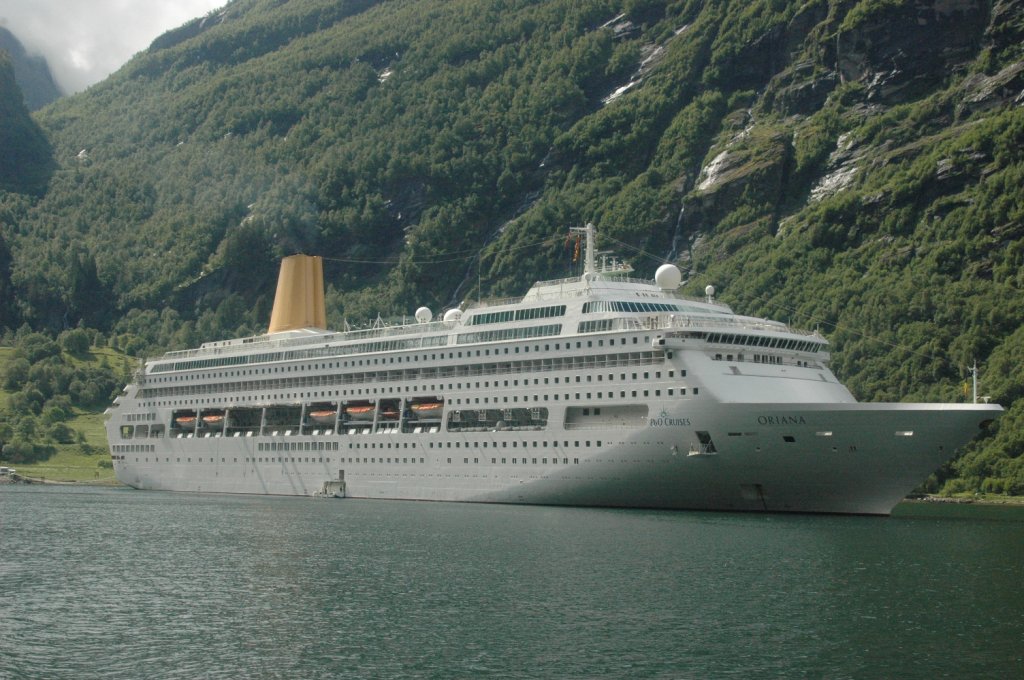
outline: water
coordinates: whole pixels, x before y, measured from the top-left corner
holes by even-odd
[[[1024,677],[1024,508],[902,506],[894,518],[752,515],[175,494],[99,488],[0,486],[0,678],[154,677],[159,678],[683,678],[774,677],[849,678]]]

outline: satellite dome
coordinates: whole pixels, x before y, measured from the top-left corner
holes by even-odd
[[[655,274],[655,280],[657,285],[664,290],[674,290],[679,287],[681,280],[681,272],[675,265],[669,264],[663,264],[657,270]]]
[[[462,311],[457,308],[453,308],[448,310],[444,313],[443,320],[446,322],[456,322],[461,320],[462,315]]]
[[[432,313],[430,309],[424,306],[417,309],[415,313],[415,317],[419,323],[425,323],[429,322],[432,318]]]
[[[708,303],[712,303],[714,301],[715,289],[713,285],[708,285],[705,289],[705,293]]]

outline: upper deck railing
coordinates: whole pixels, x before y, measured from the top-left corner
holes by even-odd
[[[468,302],[465,311],[517,304],[521,303],[528,297],[533,301],[542,301],[574,299],[593,296],[595,291],[591,287],[582,286],[565,289],[566,285],[579,283],[579,277],[539,282],[524,296],[486,299],[477,300]],[[663,297],[684,301],[702,303],[708,303],[705,298],[684,295],[678,292],[658,289]],[[614,280],[650,286],[655,286],[654,282],[650,280],[619,277]],[[731,307],[716,300],[713,304],[731,313]],[[615,290],[606,288],[605,293]]]
[[[320,345],[335,342],[399,337],[409,335],[448,332],[457,322],[434,321],[436,322],[393,325],[382,325],[374,328],[322,333],[309,336],[282,338],[274,338],[268,335],[248,337],[219,346],[212,346],[167,352],[158,359],[164,360],[193,358],[199,356],[206,357],[250,352],[256,349],[262,350],[290,348],[312,345]]]
[[[201,357],[205,358],[279,349],[285,349],[316,345],[394,338],[413,335],[450,334],[458,324],[454,322],[437,321],[424,324],[418,323],[320,334],[311,336],[274,339],[270,336],[256,336],[220,346],[168,352],[156,360],[177,360]],[[791,328],[781,322],[728,315],[711,314],[704,316],[682,313],[650,313],[615,317],[610,326],[604,327],[601,332],[610,332],[627,330],[696,330],[705,331],[720,330],[728,332],[743,331],[792,334],[806,337],[819,336],[818,332]],[[575,335],[576,330],[574,325],[568,332]]]

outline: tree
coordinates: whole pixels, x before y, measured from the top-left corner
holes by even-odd
[[[88,326],[101,327],[108,324],[111,309],[109,292],[105,289],[99,277],[95,257],[89,252],[78,252],[70,255],[68,267],[67,304],[68,315],[67,323],[81,323]]]
[[[15,391],[20,389],[27,380],[30,368],[30,364],[27,359],[20,357],[16,357],[8,362],[4,371],[3,388],[8,391]]]

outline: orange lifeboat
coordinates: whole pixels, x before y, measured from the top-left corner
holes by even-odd
[[[336,409],[319,409],[308,412],[310,419],[319,424],[333,424],[337,413]]]
[[[345,406],[344,411],[347,416],[354,420],[368,420],[373,419],[375,408],[372,404],[353,404]]]
[[[430,401],[426,402],[421,402],[410,404],[409,409],[418,416],[422,417],[439,416],[443,409],[443,402],[437,401]]]

